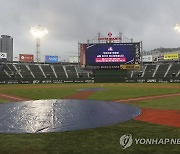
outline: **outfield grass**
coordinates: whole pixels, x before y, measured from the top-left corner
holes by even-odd
[[[88,99],[103,100],[113,100],[120,99],[131,98],[147,96],[159,95],[166,94],[175,93],[180,92],[179,89],[170,89],[172,90],[166,89],[157,89],[153,88],[137,87],[129,87],[123,86],[125,87],[121,87],[115,86],[117,87],[109,87],[107,91],[101,91],[97,92],[89,97]]]
[[[0,87],[0,92],[25,97],[32,99],[47,99],[60,98],[64,98],[70,95],[77,93],[79,89],[86,88],[104,88],[104,91],[99,91],[90,96],[88,99],[101,100],[112,100],[125,98],[136,97],[148,96],[165,94],[176,93],[180,93],[180,87],[178,88],[164,88],[160,86],[166,86],[163,84],[158,87],[154,87],[154,84],[145,85],[141,84],[124,84],[120,83],[122,84],[60,84],[32,85],[25,85],[27,86],[22,85],[22,87],[18,85],[7,86],[6,85],[4,89]]]
[[[130,104],[137,106],[141,108],[149,108],[164,109],[176,110],[180,110],[180,96],[172,96],[174,97],[161,98],[157,99],[145,100],[138,102],[134,102]]]
[[[49,99],[64,98],[75,93],[76,93],[76,89],[72,87],[73,88],[40,88],[24,89],[10,89],[6,90],[8,89],[2,91],[1,89],[1,92],[9,94],[23,97],[31,99]]]
[[[3,99],[1,99],[0,97],[0,103],[5,103],[10,101]]]
[[[110,126],[102,127],[98,128],[79,131],[67,132],[52,133],[34,134],[0,134],[0,153],[27,153],[25,154],[37,153],[88,153],[92,154],[97,153],[115,153],[158,153],[156,154],[165,153],[180,153],[180,145],[133,145],[127,149],[123,150],[122,149],[119,143],[119,139],[122,135],[127,134],[132,134],[134,138],[180,138],[180,129],[171,127],[153,124],[132,120],[126,122]],[[180,93],[180,84],[126,84],[120,83],[118,84],[61,84],[29,85],[1,85],[0,92],[25,97],[32,99],[45,99],[64,98],[70,95],[77,93],[79,89],[84,88],[104,88],[106,91],[100,91],[93,94],[87,99],[102,100],[112,100],[125,98],[146,96],[166,94],[173,93]],[[180,110],[179,95],[174,97],[165,98],[157,99],[145,100],[131,104],[144,108],[154,108],[167,109]],[[5,100],[0,99],[0,102],[7,102]]]
[[[120,153],[153,153],[157,154],[164,153],[179,153],[179,145],[138,145],[134,144],[127,149],[123,150],[122,149],[119,143],[119,139],[122,135],[127,134],[132,134],[134,139],[135,138],[180,138],[180,129],[167,127],[159,125],[155,125],[131,120],[132,121],[125,122],[120,124],[93,129],[86,130],[80,131],[67,132],[55,133],[33,134],[21,134],[17,135],[13,134],[0,134],[0,153],[60,153],[76,153],[85,154],[83,153],[92,154],[101,153],[106,154],[115,153],[113,154]]]

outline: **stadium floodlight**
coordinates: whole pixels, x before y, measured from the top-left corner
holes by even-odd
[[[180,31],[180,24],[176,24],[174,28],[174,30],[178,31],[179,33]]]
[[[30,28],[30,31],[35,38],[36,40],[36,50],[37,58],[36,56],[37,62],[40,62],[40,54],[39,56],[40,52],[40,39],[43,38],[47,33],[48,35],[48,31],[44,26],[40,25],[36,25],[38,26],[34,26]]]

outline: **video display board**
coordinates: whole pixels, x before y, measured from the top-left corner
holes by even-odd
[[[48,63],[57,63],[58,61],[58,56],[50,56],[46,55],[45,58],[45,62]]]
[[[87,45],[86,52],[86,65],[95,66],[103,66],[107,65],[107,66],[111,65],[111,66],[123,64],[137,64],[139,63],[140,55],[140,43],[115,43],[111,44],[93,44]]]

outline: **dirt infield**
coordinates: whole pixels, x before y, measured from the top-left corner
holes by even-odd
[[[66,97],[68,99],[87,99],[88,97],[89,96],[93,94],[94,93],[96,92],[94,91],[83,91],[79,92],[73,95]]]
[[[176,110],[166,110],[156,109],[146,108],[142,108],[142,113],[137,117],[134,120],[142,121],[150,123],[159,124],[173,127],[177,127],[180,128],[180,111]],[[164,95],[148,96],[136,98],[124,99],[117,100],[114,102],[133,102],[137,102],[142,100],[157,99],[163,98],[166,97],[180,96],[180,93],[175,93],[177,94],[166,94]],[[75,95],[70,96],[67,98],[74,99],[87,99],[88,97],[89,96],[95,92],[85,91],[84,92],[80,92],[75,94]]]
[[[137,120],[152,123],[164,125],[173,127],[177,127],[180,128],[180,111],[176,110],[153,109],[151,108],[142,108],[142,113],[137,117],[133,120]],[[180,96],[180,93],[175,93],[177,94],[168,94],[162,95],[148,96],[136,98],[124,99],[117,100],[114,102],[121,102],[125,103],[130,102],[136,102],[144,100],[157,99],[169,97]]]
[[[0,98],[10,101],[17,101],[15,102],[23,101],[32,100],[27,98],[11,95],[2,93],[0,93]]]
[[[139,116],[135,118],[135,120],[147,122],[151,123],[160,124],[168,126],[176,127],[180,128],[180,111],[176,110],[172,110],[156,109],[146,108],[142,108],[142,112]]]

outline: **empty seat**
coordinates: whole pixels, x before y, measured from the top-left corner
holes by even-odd
[[[59,65],[55,65],[53,66],[55,71],[58,78],[67,78],[67,77],[63,68],[63,66]]]
[[[43,70],[47,78],[56,78],[56,77],[51,67],[49,66],[51,65],[41,65],[41,67]]]
[[[35,77],[36,78],[44,78],[44,76],[40,68],[39,69],[39,65],[29,65],[30,70],[31,70]]]

